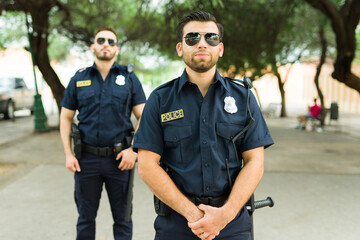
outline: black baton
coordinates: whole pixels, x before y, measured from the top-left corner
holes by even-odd
[[[134,181],[135,163],[133,169],[129,170],[129,180],[128,184],[127,201],[126,212],[125,216],[125,220],[126,222],[130,222],[131,218],[132,208],[133,190]]]

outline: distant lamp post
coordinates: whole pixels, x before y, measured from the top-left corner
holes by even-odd
[[[36,65],[34,56],[33,52],[31,36],[30,30],[30,26],[28,20],[28,16],[25,12],[27,31],[28,33],[29,47],[32,59],[35,85],[36,93],[34,96],[34,114],[35,132],[44,132],[50,130],[47,124],[47,117],[46,117],[40,94],[39,94],[36,77],[35,66]]]

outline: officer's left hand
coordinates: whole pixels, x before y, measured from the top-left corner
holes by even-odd
[[[228,213],[224,212],[222,208],[218,208],[207,205],[201,204],[197,207],[204,212],[204,217],[195,222],[192,223],[188,223],[188,225],[191,229],[193,233],[202,239],[211,240],[215,238],[220,232],[231,220],[228,219]],[[206,238],[204,236],[205,234]]]
[[[123,171],[125,170],[129,170],[133,168],[137,157],[137,153],[132,150],[132,148],[127,148],[119,153],[116,158],[116,160],[122,159],[118,167],[120,169]]]

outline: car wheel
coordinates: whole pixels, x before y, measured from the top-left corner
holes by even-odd
[[[15,119],[15,114],[14,116],[15,109],[15,105],[13,101],[8,101],[5,114],[4,113],[4,118],[7,119],[13,119],[11,120]]]

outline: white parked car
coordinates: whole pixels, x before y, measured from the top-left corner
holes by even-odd
[[[0,113],[3,113],[5,119],[13,119],[15,110],[24,109],[28,109],[33,113],[35,91],[28,88],[23,78],[13,77],[0,77]]]

